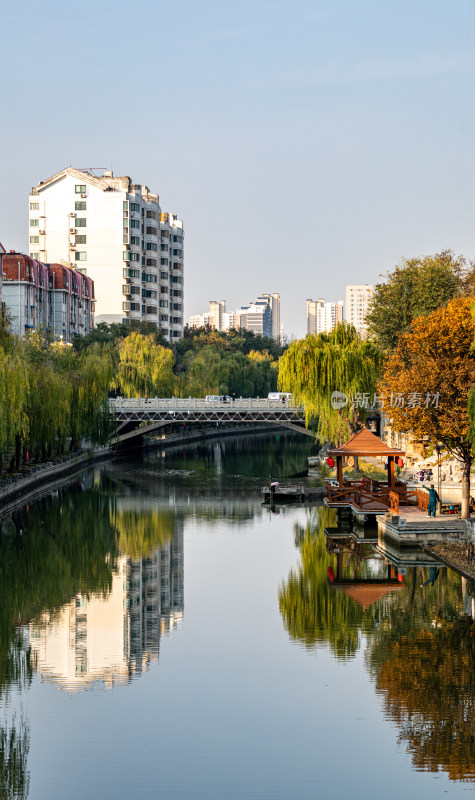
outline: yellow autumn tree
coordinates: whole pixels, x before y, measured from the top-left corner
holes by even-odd
[[[470,422],[468,412],[468,400],[471,387],[475,384],[475,352],[473,348],[475,324],[471,311],[473,298],[456,298],[427,316],[414,319],[410,332],[400,336],[396,347],[388,357],[378,393],[385,398],[385,412],[396,430],[414,435],[417,440],[427,436],[433,444],[440,442],[463,465],[462,492],[462,518],[469,517],[470,483],[470,472],[472,461],[472,448],[470,438]],[[393,405],[387,405],[392,395]]]

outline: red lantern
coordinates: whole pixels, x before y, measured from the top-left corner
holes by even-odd
[[[404,466],[404,462],[402,458],[400,456],[398,459],[397,466],[401,468]]]
[[[334,467],[335,463],[333,458],[329,457],[327,459],[327,465],[332,468]]]

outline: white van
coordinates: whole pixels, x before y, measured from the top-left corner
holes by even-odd
[[[208,395],[206,396],[205,397],[205,401],[208,402],[220,401],[221,397],[218,395]]]
[[[292,398],[292,394],[287,392],[270,392],[268,395],[268,399],[270,400],[286,402],[291,400]]]

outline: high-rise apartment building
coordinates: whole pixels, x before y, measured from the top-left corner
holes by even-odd
[[[218,331],[223,331],[223,317],[226,312],[226,301],[216,301],[214,300],[209,302],[209,323],[212,328]]]
[[[160,213],[160,264],[159,287],[159,323],[165,334],[170,341],[183,337],[184,321],[184,241],[183,222],[175,215],[167,213]]]
[[[345,321],[354,326],[360,335],[365,336],[367,332],[366,316],[368,312],[373,292],[373,286],[365,284],[363,285],[350,285],[346,286],[345,306]]]
[[[281,336],[280,304],[280,293],[273,293],[271,294],[262,294],[258,300],[264,299],[267,300],[270,307],[272,318],[272,330],[271,337],[280,342]]]
[[[76,268],[94,280],[96,299],[96,321],[146,320],[161,326],[169,339],[181,336],[183,331],[183,223],[172,215],[161,215],[158,194],[151,193],[147,186],[133,183],[129,176],[114,177],[111,170],[98,175],[91,170],[80,170],[69,167],[33,187],[29,199],[29,239],[31,256],[46,263],[55,262]]]
[[[307,299],[307,334],[318,334],[324,332],[329,332],[334,329],[337,325],[343,321],[343,300],[340,299],[336,302],[327,302],[322,298],[315,300]]]

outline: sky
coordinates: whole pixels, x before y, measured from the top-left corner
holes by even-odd
[[[475,227],[473,223],[474,148],[475,6],[472,0],[391,0],[201,0],[117,2],[83,0],[80,4],[25,0],[2,10],[1,147],[0,240],[7,249],[28,250],[28,193],[31,187],[67,166],[112,168],[159,193],[162,209],[180,215],[185,227],[185,316],[207,310],[209,299],[226,299],[229,311],[256,298],[261,292],[281,292],[281,320],[288,335],[303,336],[306,329],[306,298],[338,300],[348,283],[374,283],[402,259],[448,249],[475,258]]]

